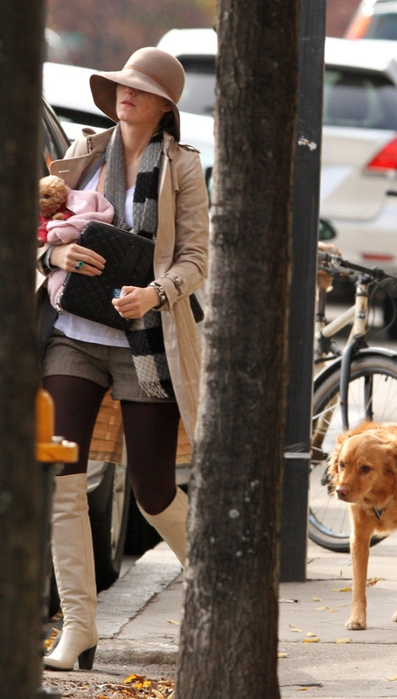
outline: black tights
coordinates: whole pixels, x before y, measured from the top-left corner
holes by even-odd
[[[123,421],[127,451],[127,462],[132,489],[137,500],[145,512],[152,515],[162,512],[172,501],[176,493],[175,467],[179,413],[177,403],[142,403],[127,401],[121,401]],[[55,406],[55,432],[70,441],[76,442],[79,446],[79,459],[77,463],[65,465],[62,475],[86,472],[91,440],[98,412],[106,390],[90,380],[66,375],[47,376],[43,381],[43,385],[53,398]]]

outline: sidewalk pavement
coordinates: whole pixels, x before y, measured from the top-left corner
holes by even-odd
[[[397,697],[397,624],[390,619],[397,606],[397,567],[394,558],[397,548],[397,533],[371,549],[368,578],[377,581],[367,589],[368,609],[368,628],[364,631],[348,631],[344,625],[350,613],[351,595],[351,567],[349,555],[330,552],[310,543],[308,549],[307,581],[303,583],[282,583],[280,587],[279,660],[279,684],[282,698],[296,697],[298,691],[304,691],[306,697],[321,699],[344,698]],[[162,543],[125,568],[124,574],[110,589],[99,594],[98,621],[100,640],[97,651],[97,660],[102,663],[119,663],[126,666],[174,664],[177,656],[182,599],[182,575],[179,563],[166,544]]]

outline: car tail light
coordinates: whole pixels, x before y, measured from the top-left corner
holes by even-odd
[[[366,172],[373,173],[387,174],[388,171],[397,170],[397,138],[395,138],[386,145],[375,156],[366,166]]]
[[[371,16],[359,14],[353,21],[346,33],[345,38],[353,40],[356,39],[361,39],[365,37],[368,28],[371,21]]]
[[[363,259],[367,262],[380,263],[386,264],[389,263],[393,263],[395,259],[395,256],[388,254],[363,253],[362,255]]]

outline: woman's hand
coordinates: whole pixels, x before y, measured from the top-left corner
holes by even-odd
[[[158,295],[155,289],[149,286],[145,288],[129,286],[124,286],[121,291],[122,295],[118,298],[113,299],[112,302],[114,306],[119,313],[121,317],[128,319],[134,319],[143,317],[147,311],[158,305],[159,301]]]
[[[68,272],[76,272],[88,276],[96,276],[101,274],[105,266],[106,260],[99,254],[85,247],[81,246],[76,243],[68,243],[70,244],[57,245],[53,247],[50,256],[50,263],[55,266]]]

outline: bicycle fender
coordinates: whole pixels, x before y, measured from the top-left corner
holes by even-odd
[[[375,354],[390,358],[395,358],[397,362],[397,352],[383,347],[369,347],[358,350],[354,355],[352,361],[358,358],[370,355]],[[327,366],[318,373],[314,378],[314,390],[316,385],[324,380],[336,370],[340,368],[342,361],[342,356],[335,359]]]

